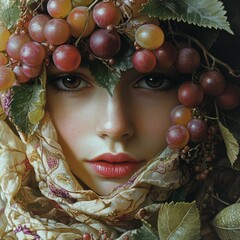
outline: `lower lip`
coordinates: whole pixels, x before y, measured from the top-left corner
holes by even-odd
[[[111,163],[110,162],[102,161],[96,161],[94,162],[90,162],[90,166],[94,169],[95,172],[101,176],[111,178],[119,178],[126,177],[133,173],[135,171],[140,167],[140,163],[132,162]]]

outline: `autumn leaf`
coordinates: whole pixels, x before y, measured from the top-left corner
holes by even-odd
[[[236,139],[230,131],[225,127],[223,125],[219,120],[218,123],[220,130],[222,136],[225,144],[228,157],[232,165],[234,164],[234,163],[237,159],[239,152],[239,145]]]

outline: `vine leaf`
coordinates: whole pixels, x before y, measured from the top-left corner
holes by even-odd
[[[115,63],[113,66],[109,66],[103,62],[99,60],[91,61],[89,61],[89,67],[91,72],[95,78],[96,82],[101,86],[105,88],[106,88],[110,95],[112,95],[116,85],[119,81],[121,77],[121,73],[126,71],[132,67],[131,57],[132,57],[134,49],[132,45],[124,38],[122,38],[120,52],[114,57],[115,61]]]
[[[200,216],[197,208],[194,202],[190,203],[180,202],[176,203],[170,202],[172,203],[166,203],[161,206],[159,211],[158,218],[158,226],[159,238],[162,240],[172,239],[185,240],[195,240],[200,238]]]
[[[240,211],[240,203],[235,203],[225,208],[220,212],[217,214],[213,221],[213,225],[220,239],[224,240],[225,239],[234,240],[238,240],[240,235],[240,217],[239,219]]]
[[[176,0],[164,1],[154,0],[150,0],[143,8],[141,12],[147,14],[152,17],[158,17],[162,20],[174,20],[186,22],[192,24],[199,26],[218,29],[223,29],[232,34],[234,32],[231,30],[229,22],[227,21],[226,12],[222,2],[217,0],[211,0],[213,1],[205,0],[200,1],[192,0]]]
[[[13,1],[0,0],[0,22],[2,22],[5,26],[5,27],[9,29],[13,27],[18,20],[20,15],[20,11],[18,5],[19,7],[19,1]]]
[[[135,234],[134,232],[131,237],[132,237],[133,240],[140,240],[138,239],[145,240],[158,240],[158,236],[156,235],[154,231],[149,224],[143,222],[143,226],[140,228],[136,230],[134,230]]]
[[[222,136],[225,144],[228,157],[232,165],[234,164],[234,163],[237,159],[239,152],[239,145],[236,139],[230,131],[225,127],[223,125],[219,120],[218,123],[220,130]]]
[[[25,84],[21,86],[16,86],[12,87],[12,100],[11,105],[9,111],[10,117],[12,121],[15,125],[18,130],[26,135],[26,137],[34,133],[38,126],[39,121],[41,120],[44,115],[45,97],[46,73],[45,67],[43,70],[42,74],[39,78],[35,79],[34,84],[30,85]],[[42,84],[39,84],[39,79]]]

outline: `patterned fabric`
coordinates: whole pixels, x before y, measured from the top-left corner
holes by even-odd
[[[100,229],[105,229],[109,237],[116,240],[129,229],[133,229],[139,226],[138,213],[143,207],[157,209],[155,203],[164,202],[172,191],[180,186],[181,172],[178,168],[178,153],[170,151],[167,147],[161,154],[150,161],[130,178],[128,182],[119,187],[107,196],[100,196],[90,190],[85,190],[70,171],[67,162],[57,141],[57,134],[48,114],[46,114],[39,128],[27,142],[22,135],[18,137],[10,128],[5,121],[1,120],[0,125],[0,185],[0,235],[4,239],[81,239],[84,233],[91,233],[94,239],[98,239]]]

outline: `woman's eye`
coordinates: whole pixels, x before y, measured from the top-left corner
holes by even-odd
[[[166,76],[161,74],[155,73],[150,73],[152,74],[147,74],[139,76],[137,81],[134,85],[134,87],[139,88],[147,89],[152,90],[165,90],[169,89],[173,85],[173,81]]]
[[[63,91],[78,91],[84,88],[92,87],[91,86],[85,79],[81,74],[63,74],[50,79],[52,85],[58,90]]]

